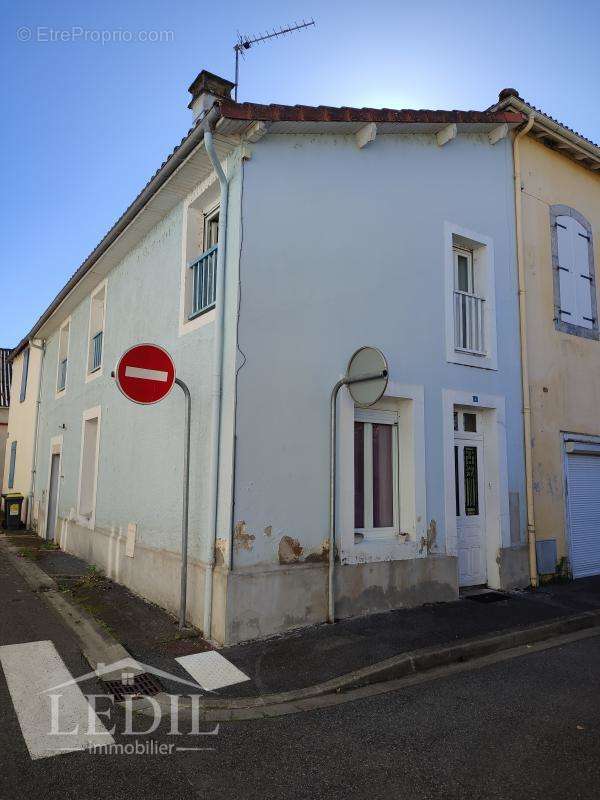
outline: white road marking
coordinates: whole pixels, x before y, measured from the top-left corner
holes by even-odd
[[[201,653],[188,655],[174,659],[183,666],[186,670],[202,688],[208,691],[250,680],[250,678],[242,672],[217,651],[209,651]]]
[[[0,646],[0,661],[27,748],[32,759],[39,759],[55,755],[66,750],[79,751],[87,748],[89,744],[111,744],[115,741],[93,710],[50,640]],[[54,694],[58,695],[56,720],[58,732],[52,733],[52,699],[49,687],[64,683],[68,684]],[[94,732],[88,733],[90,722]]]
[[[125,376],[127,377],[138,378],[147,380],[151,380],[163,382],[167,382],[169,377],[166,371],[155,370],[131,366],[125,366]]]

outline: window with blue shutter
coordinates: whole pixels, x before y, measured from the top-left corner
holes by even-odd
[[[16,459],[16,454],[17,442],[13,441],[11,444],[10,453],[9,471],[8,478],[8,488],[12,489],[14,485],[14,478]]]
[[[28,375],[29,361],[30,351],[28,347],[23,354],[23,359],[21,380],[20,395],[20,402],[24,401],[26,397]]]
[[[591,227],[585,218],[574,209],[561,205],[551,207],[552,241],[553,266],[555,271],[554,285],[555,301],[555,321],[557,329],[576,335],[598,339],[598,326],[592,236]]]

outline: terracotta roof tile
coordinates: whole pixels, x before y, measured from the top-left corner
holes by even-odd
[[[315,122],[433,123],[438,124],[457,122],[455,123],[521,123],[524,117],[518,112],[497,112],[489,111],[386,109],[295,105],[291,106],[276,104],[265,105],[252,103],[235,103],[234,101],[222,100],[219,104],[221,116],[234,120],[262,121]]]

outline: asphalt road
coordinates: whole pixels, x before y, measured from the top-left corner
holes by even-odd
[[[379,696],[318,711],[253,722],[222,723],[217,736],[170,735],[166,722],[152,736],[122,737],[123,713],[112,714],[116,744],[148,741],[185,747],[207,747],[215,749],[173,752],[169,755],[92,754],[85,751],[31,760],[4,675],[0,672],[0,798],[84,798],[139,799],[158,798],[349,798],[477,798],[509,800],[513,798],[598,798],[600,794],[600,636]],[[50,640],[74,678],[88,671],[74,639],[39,597],[33,595],[9,565],[0,561],[0,645]],[[102,691],[97,682],[82,684],[84,692]]]

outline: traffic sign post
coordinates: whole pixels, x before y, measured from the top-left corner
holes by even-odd
[[[336,507],[336,446],[337,442],[336,403],[340,388],[346,385],[355,403],[362,407],[369,407],[379,401],[384,394],[387,387],[389,370],[386,358],[380,350],[374,347],[362,346],[352,355],[344,377],[336,383],[332,390],[330,402],[330,487],[328,577],[328,614],[327,621],[332,624],[335,620],[334,586]]]
[[[185,401],[183,506],[182,513],[182,554],[179,623],[180,630],[186,629],[187,576],[188,554],[189,502],[191,404],[191,397],[188,386],[176,376],[174,363],[168,352],[157,345],[145,343],[134,346],[126,351],[119,360],[114,376],[119,389],[130,401],[142,405],[149,405],[159,402],[167,396],[175,383],[182,389]]]

